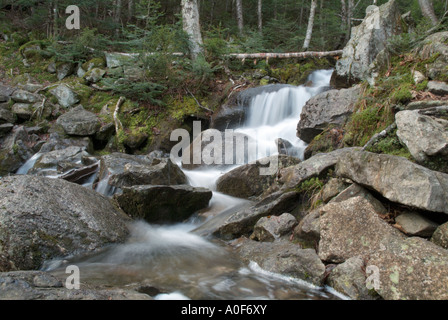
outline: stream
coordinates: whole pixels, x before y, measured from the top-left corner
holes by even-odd
[[[254,261],[247,266],[241,262],[233,251],[233,247],[216,239],[209,239],[198,235],[194,231],[205,221],[224,212],[248,205],[249,201],[228,196],[216,191],[215,181],[234,166],[225,169],[183,170],[192,186],[210,188],[213,192],[213,196],[207,209],[183,223],[174,225],[153,225],[140,221],[133,222],[130,226],[130,237],[125,243],[109,246],[98,254],[47,261],[42,269],[64,278],[66,265],[76,265],[80,268],[81,283],[103,287],[142,288],[156,300],[230,300],[259,299],[282,300],[305,299],[322,300],[346,298],[328,287],[318,287],[301,280],[276,274],[262,270]],[[308,100],[329,85],[332,70],[319,70],[309,76],[310,86],[279,86],[279,90],[268,90],[257,95],[252,99],[245,124],[236,131],[255,137],[257,144],[263,152],[251,156],[258,159],[270,155],[278,154],[276,139],[281,138],[291,142],[294,155],[302,160],[306,144],[296,137],[296,129],[302,108]],[[38,153],[18,171],[23,174],[27,172],[39,157]],[[110,195],[111,191],[107,186],[107,181],[101,181],[96,190],[106,195]],[[93,180],[86,183],[90,188]]]

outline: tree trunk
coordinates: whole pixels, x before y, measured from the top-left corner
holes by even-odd
[[[427,18],[431,21],[432,25],[435,26],[440,22],[435,14],[432,2],[431,0],[419,0],[419,3],[423,16]]]
[[[354,4],[354,0],[348,0],[348,3],[346,9],[346,27],[347,25],[345,41],[346,43],[350,40],[351,34],[352,21]]]
[[[200,28],[199,13],[198,9],[197,0],[182,0],[182,8],[183,28],[185,32],[189,35],[190,41],[190,53],[193,60],[196,59],[199,54],[202,53],[202,46],[203,42]]]
[[[262,7],[262,0],[258,0],[258,5],[257,9],[258,17],[258,27],[259,33],[262,33],[263,29],[263,24]]]
[[[119,33],[119,27],[121,16],[122,0],[116,0],[115,2],[115,6],[114,21],[116,25],[115,36],[118,37]]]
[[[243,15],[243,11],[242,0],[236,0],[236,8],[237,22],[238,28],[240,35],[243,35],[244,23]]]
[[[53,7],[53,37],[56,38],[58,34],[58,0],[54,0]]]
[[[303,48],[305,51],[309,49],[309,46],[311,41],[314,24],[315,13],[317,4],[317,0],[311,0],[311,6],[309,18],[308,25],[306,33],[305,42],[304,40]]]
[[[129,0],[128,5],[128,21],[132,21],[134,17],[135,11],[135,4],[134,0]]]

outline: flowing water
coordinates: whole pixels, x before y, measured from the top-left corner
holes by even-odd
[[[256,263],[244,264],[234,255],[233,248],[220,241],[199,236],[193,231],[207,219],[231,210],[249,205],[249,201],[235,198],[216,192],[216,180],[232,167],[226,169],[184,170],[192,186],[205,187],[214,191],[209,208],[200,212],[201,219],[196,216],[185,223],[167,226],[151,225],[141,221],[133,222],[130,226],[131,235],[126,243],[112,246],[93,256],[78,257],[48,261],[43,269],[63,276],[66,265],[75,264],[80,268],[81,282],[105,286],[133,287],[142,285],[150,290],[155,299],[302,299],[338,299],[345,298],[329,288],[318,288],[304,281],[268,272],[260,268]],[[283,87],[277,91],[262,92],[252,99],[245,125],[237,130],[255,138],[262,151],[252,157],[260,158],[278,153],[275,139],[280,138],[288,140],[293,146],[297,157],[302,157],[306,144],[296,137],[296,129],[302,108],[308,99],[318,93],[329,83],[332,70],[321,70],[313,73],[310,77],[313,86]],[[107,188],[107,181],[103,181],[99,188],[106,195],[112,191]]]

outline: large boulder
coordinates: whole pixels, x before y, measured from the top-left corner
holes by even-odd
[[[217,191],[236,197],[248,199],[252,197],[257,197],[263,194],[275,181],[278,170],[300,163],[300,160],[296,158],[283,155],[279,155],[277,156],[273,156],[241,166],[223,175],[217,181]],[[261,174],[260,168],[267,167],[266,162],[269,166],[274,165],[275,169],[272,174],[268,175]]]
[[[341,177],[350,179],[361,185],[374,190],[390,201],[402,204],[424,210],[444,213],[448,213],[448,175],[440,172],[433,171],[400,157],[383,154],[376,154],[368,152],[353,150],[340,159],[336,166],[336,174]]]
[[[417,160],[418,162],[423,163],[431,157],[437,156],[448,157],[448,120],[443,119],[421,114],[419,110],[411,111],[406,110],[396,113],[397,135],[402,143],[406,145],[413,158]]]
[[[122,153],[114,153],[101,157],[98,179],[103,190],[97,189],[100,193],[109,194],[108,189],[127,187],[138,185],[176,185],[187,184],[187,178],[180,168],[168,158],[164,157],[154,157],[150,155],[144,156],[134,155],[130,155]]]
[[[343,50],[342,58],[337,61],[335,72],[334,71],[331,83],[337,87],[349,87],[354,83],[359,81],[366,80],[373,85],[376,74],[376,61],[385,51],[387,47],[388,39],[402,32],[402,18],[395,0],[391,0],[380,7],[370,6],[367,9],[366,16],[361,24],[352,28],[351,37],[349,41]]]
[[[446,72],[448,64],[448,31],[442,31],[429,36],[423,41],[421,46],[416,49],[416,53],[420,56],[421,59],[431,61],[426,66],[426,74],[430,79],[437,80],[447,80],[446,76]]]
[[[301,183],[311,178],[320,176],[325,174],[328,170],[333,169],[340,159],[345,157],[346,154],[349,154],[357,149],[347,148],[339,149],[332,152],[318,154],[296,165],[285,168],[280,171],[278,181],[277,180],[278,186],[281,190],[289,190],[296,187]]]
[[[248,240],[244,241],[237,247],[237,251],[242,260],[247,263],[255,262],[264,270],[304,280],[318,286],[322,285],[325,272],[325,266],[318,257],[314,249],[303,249],[298,245],[292,243],[286,240],[281,240],[274,242],[260,242]]]
[[[122,194],[118,194],[114,196],[122,209],[131,216],[135,218],[143,219],[151,223],[182,222],[190,217],[198,211],[207,207],[212,197],[212,192],[204,188],[197,188],[187,185],[166,186],[142,185],[140,186],[124,187]]]
[[[444,300],[448,299],[448,251],[436,245],[431,242],[418,237],[413,237],[400,241],[390,242],[382,250],[378,250],[369,257],[366,268],[377,269],[378,283],[375,289],[378,294],[384,299],[389,300]]]
[[[54,258],[90,252],[109,244],[123,241],[128,234],[127,223],[130,219],[108,199],[93,191],[78,185],[67,182],[63,180],[24,175],[18,176],[5,177],[0,180],[0,241],[2,245],[0,251],[0,271],[39,269],[44,261]]]
[[[303,107],[297,129],[297,136],[307,143],[309,143],[326,128],[330,125],[337,125],[342,126],[348,118],[354,111],[355,106],[360,97],[361,89],[360,85],[348,89],[334,90],[327,91],[313,97]]]
[[[79,105],[62,115],[57,119],[56,123],[62,126],[66,134],[76,136],[92,136],[100,129],[101,125],[99,118],[95,114],[84,109],[83,106]]]
[[[342,202],[330,203],[323,207],[320,211],[321,216],[320,221],[320,230],[319,257],[324,261],[336,263],[341,263],[352,257],[360,255],[364,255],[385,245],[392,241],[402,239],[404,236],[401,232],[391,226],[380,217],[380,212],[377,211],[378,206],[365,198],[359,197],[355,197]]]

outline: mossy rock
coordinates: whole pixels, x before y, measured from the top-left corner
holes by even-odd
[[[308,159],[317,154],[322,153],[327,153],[343,147],[344,146],[343,142],[344,132],[342,128],[332,125],[327,128],[320,134],[314,138],[308,146],[305,151],[305,159]]]
[[[86,71],[89,71],[94,68],[102,68],[106,67],[106,62],[104,58],[99,57],[95,57],[86,62],[82,64],[82,69]]]

